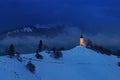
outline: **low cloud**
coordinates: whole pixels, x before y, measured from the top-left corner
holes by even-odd
[[[2,53],[7,47],[8,49],[9,45],[13,43],[15,46],[16,50],[21,52],[24,53],[33,52],[37,49],[39,41],[39,40],[43,40],[43,44],[51,48],[55,47],[58,48],[65,47],[63,48],[69,49],[78,45],[79,45],[79,39],[81,34],[81,30],[79,28],[75,27],[65,27],[64,31],[59,33],[58,35],[52,38],[51,37],[41,36],[30,36],[18,37],[20,36],[16,37],[7,37],[4,39],[0,41],[0,46],[2,50],[1,49]],[[93,34],[91,33],[82,33],[87,41],[88,38],[92,40],[94,44],[101,45],[107,47],[111,49],[119,49],[120,45],[119,40],[120,42],[120,38],[119,35],[110,34],[100,33]]]
[[[28,36],[18,37],[20,36],[16,37],[7,37],[0,41],[1,49],[3,49],[8,48],[10,44],[14,44],[17,50],[23,52],[23,53],[28,52],[34,52],[37,48],[39,41],[39,40],[43,40],[43,44],[51,48],[55,47],[58,48],[64,47],[64,48],[68,49],[73,47],[77,45],[79,45],[79,41],[80,33],[81,33],[79,29],[75,27],[66,27],[63,32],[60,32],[57,36],[50,38],[52,37],[47,37],[43,35],[44,36]]]
[[[117,50],[115,49],[120,49],[119,46],[120,48],[120,39],[119,35],[113,34],[103,34],[105,33],[101,34],[103,33],[99,33],[93,36],[90,36],[94,43],[95,44],[101,45],[109,48],[115,50],[113,49]]]

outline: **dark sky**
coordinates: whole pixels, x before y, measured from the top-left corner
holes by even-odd
[[[23,25],[30,24],[74,24],[85,29],[93,31],[101,31],[105,32],[106,30],[111,33],[119,33],[120,27],[120,1],[118,0],[0,0],[0,28],[1,32],[3,30],[10,29],[15,27],[19,27]]]

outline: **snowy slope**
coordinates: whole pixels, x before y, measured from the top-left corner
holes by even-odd
[[[97,53],[94,51],[87,49],[83,47],[78,46],[70,50],[64,51],[63,52],[63,58],[56,60],[49,56],[50,55],[44,52],[41,52],[44,58],[43,60],[39,60],[35,58],[34,54],[30,54],[22,55],[24,62],[20,63],[21,62],[16,61],[16,59],[10,59],[6,57],[0,57],[0,76],[4,76],[2,77],[3,79],[1,80],[120,80],[120,75],[119,77],[120,71],[120,67],[117,66],[117,62],[120,61],[120,59],[119,59],[114,56],[108,56]],[[36,66],[36,70],[35,74],[30,73],[27,69],[26,71],[25,65],[29,60],[29,58],[32,58],[32,63]],[[6,76],[8,77],[3,77]],[[20,76],[17,76],[18,75]]]
[[[36,77],[36,76],[29,72],[28,71],[24,65],[19,62],[15,59],[11,59],[6,56],[4,57],[0,57],[0,80],[38,80]]]

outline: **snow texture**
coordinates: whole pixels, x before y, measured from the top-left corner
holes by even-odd
[[[104,55],[96,52],[92,50],[88,49],[84,47],[82,47],[78,46],[70,50],[62,51],[63,55],[63,58],[58,59],[54,59],[47,54],[46,51],[44,51],[40,53],[44,58],[43,60],[36,59],[34,55],[36,53],[30,54],[21,55],[23,60],[23,62],[22,63],[18,62],[15,58],[13,59],[11,59],[6,56],[4,56],[0,57],[0,74],[1,80],[120,80],[120,75],[119,77],[120,71],[120,67],[117,66],[117,62],[120,61],[120,59],[116,57],[111,55],[111,56]],[[36,67],[36,69],[35,74],[33,74],[27,70],[25,66],[28,61],[30,60],[30,57],[32,62]]]

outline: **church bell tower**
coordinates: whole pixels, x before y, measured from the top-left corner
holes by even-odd
[[[80,46],[85,46],[85,43],[83,35],[81,35],[80,40]]]

